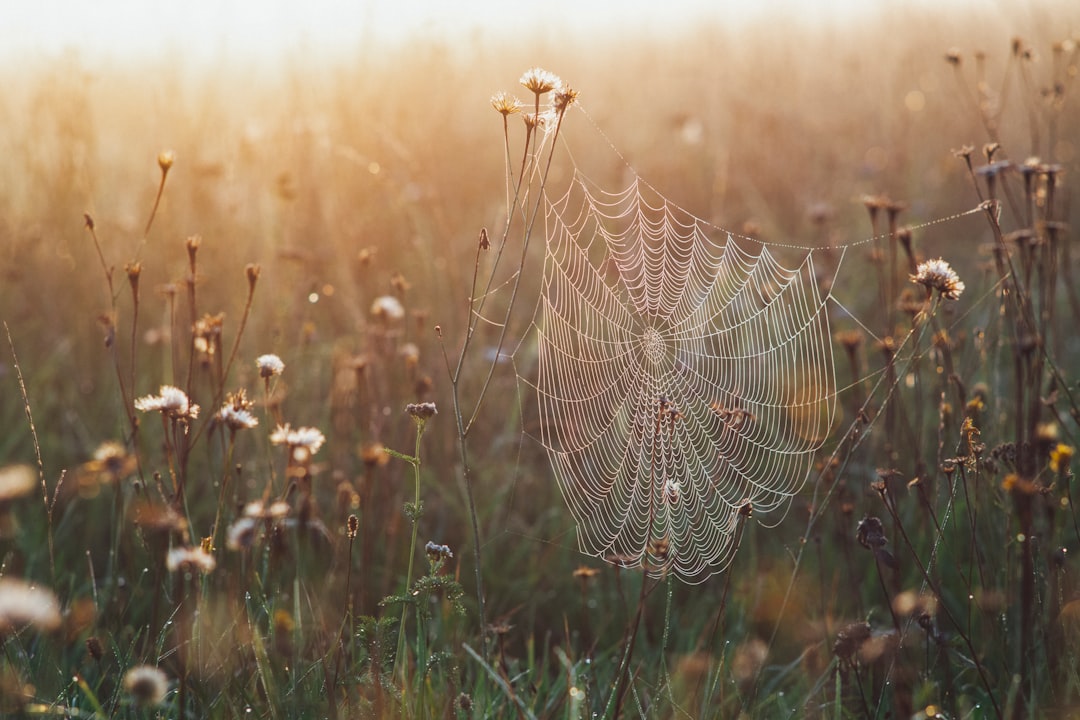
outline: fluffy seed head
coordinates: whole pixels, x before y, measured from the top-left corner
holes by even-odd
[[[22,464],[0,467],[0,505],[31,492],[37,484],[36,474],[31,466]]]
[[[125,691],[140,705],[158,705],[164,702],[168,689],[168,680],[165,674],[155,666],[141,665],[130,669],[124,674],[123,684]]]
[[[279,425],[272,433],[270,437],[271,443],[277,445],[285,445],[291,449],[302,448],[313,454],[321,448],[325,441],[325,437],[318,429],[309,427],[301,427],[293,430],[287,422],[285,425]]]
[[[18,579],[2,578],[0,582],[0,638],[25,626],[31,625],[42,631],[51,631],[59,627],[61,623],[59,603],[54,594],[48,589],[36,587]]]
[[[514,97],[505,91],[501,91],[491,97],[490,101],[493,108],[505,117],[511,114],[520,112],[521,108],[521,103]]]
[[[265,354],[260,356],[256,360],[256,365],[262,378],[269,378],[273,376],[281,375],[285,369],[285,365],[279,356],[275,354]]]
[[[561,80],[554,74],[538,67],[534,67],[526,71],[520,79],[521,85],[536,95],[540,95],[553,90],[561,88]]]
[[[579,92],[568,86],[564,86],[557,90],[554,96],[553,105],[557,113],[562,113],[578,99]]]
[[[170,572],[183,571],[197,571],[203,574],[208,574],[216,568],[216,559],[202,548],[178,547],[167,552],[166,565]]]
[[[173,419],[183,421],[196,419],[200,409],[198,405],[191,403],[185,392],[179,388],[169,385],[161,385],[158,395],[149,395],[135,400],[135,408],[143,412],[158,411]]]
[[[258,425],[258,419],[250,411],[251,403],[247,398],[245,390],[241,389],[235,393],[229,393],[223,406],[216,416],[217,420],[233,431],[253,428]]]
[[[932,260],[928,260],[918,265],[916,274],[910,276],[910,280],[915,283],[924,285],[928,290],[936,290],[945,298],[954,300],[959,298],[966,286],[947,262],[940,258]]]
[[[257,528],[257,523],[255,519],[251,517],[240,517],[228,527],[226,535],[226,547],[231,550],[239,550],[247,548],[253,544]]]
[[[386,295],[376,298],[371,307],[370,314],[377,319],[385,321],[398,321],[404,318],[405,312],[401,302],[395,297],[391,295]]]

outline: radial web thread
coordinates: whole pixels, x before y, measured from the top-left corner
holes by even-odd
[[[761,523],[779,523],[807,476],[833,422],[836,392],[826,298],[816,282],[813,250],[800,250],[798,261],[789,266],[779,262],[767,245],[723,232],[667,202],[638,178],[615,195],[595,189],[577,173],[563,197],[546,200],[546,248],[542,295],[537,319],[539,358],[537,382],[542,440],[561,491],[578,525],[581,551],[629,565],[641,564],[654,575],[671,572],[693,583],[724,569],[735,551],[740,514],[750,510]]]

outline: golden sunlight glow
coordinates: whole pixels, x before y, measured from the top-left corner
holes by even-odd
[[[69,50],[121,58],[173,50],[189,58],[221,60],[222,56],[275,54],[284,51],[324,53],[416,37],[468,36],[473,41],[509,32],[552,36],[567,31],[613,32],[626,25],[664,30],[704,18],[730,28],[763,19],[794,23],[824,23],[857,19],[861,13],[890,11],[903,6],[909,11],[921,4],[894,0],[870,3],[853,0],[763,0],[753,3],[732,0],[625,0],[617,4],[595,0],[547,0],[542,3],[510,3],[499,0],[475,0],[453,3],[437,0],[361,0],[357,2],[321,0],[299,3],[289,0],[237,0],[137,3],[126,0],[53,0],[48,3],[5,3],[0,9],[0,53],[7,55],[53,54]],[[962,0],[953,4],[976,8],[993,4],[991,0]]]

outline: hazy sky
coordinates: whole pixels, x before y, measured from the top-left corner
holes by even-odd
[[[520,33],[534,27],[579,29],[591,26],[613,29],[621,23],[658,27],[691,20],[703,14],[730,26],[772,14],[809,21],[829,21],[888,5],[896,5],[899,0],[541,0],[534,3],[505,0],[248,0],[3,0],[0,4],[0,54],[27,57],[56,54],[72,47],[89,56],[105,53],[118,59],[165,50],[182,52],[192,57],[275,53],[302,45],[307,48],[344,49],[363,39],[393,40],[411,34],[443,35],[461,29],[495,33]],[[930,0],[903,0],[926,4]]]

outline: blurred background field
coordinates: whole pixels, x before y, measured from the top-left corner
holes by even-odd
[[[799,14],[792,7],[728,22],[717,12],[650,19],[530,15],[505,32],[492,22],[430,23],[383,38],[363,31],[322,47],[317,35],[248,52],[205,43],[186,53],[182,38],[146,48],[20,48],[0,70],[0,315],[11,335],[0,355],[0,466],[39,463],[14,362],[24,379],[47,489],[0,505],[16,519],[0,539],[0,573],[53,588],[64,618],[58,630],[1,629],[4,712],[152,715],[123,691],[124,672],[143,663],[163,668],[171,685],[160,710],[168,717],[299,716],[581,716],[616,712],[633,717],[912,716],[1066,716],[1080,706],[1078,646],[1058,643],[1077,631],[1076,527],[1068,459],[1052,452],[1076,446],[1077,338],[1074,177],[1080,166],[1080,10],[1065,2],[918,6]],[[627,673],[619,666],[644,579],[578,553],[573,525],[530,424],[531,400],[510,363],[502,363],[468,442],[481,531],[487,630],[479,633],[472,535],[446,367],[463,341],[479,231],[500,234],[506,215],[502,121],[488,101],[500,89],[528,99],[516,80],[533,65],[555,72],[582,94],[566,117],[552,172],[557,181],[576,167],[612,190],[626,182],[628,165],[674,202],[714,224],[776,243],[841,246],[873,236],[866,198],[885,195],[904,204],[900,224],[922,225],[978,207],[988,175],[968,173],[963,147],[977,166],[1015,162],[1000,178],[1002,232],[1026,230],[1037,239],[1025,285],[1040,297],[1038,328],[1018,328],[994,251],[995,232],[981,212],[914,231],[916,252],[948,260],[968,285],[962,299],[941,310],[964,400],[984,392],[985,409],[970,413],[933,374],[943,355],[926,341],[911,372],[928,374],[870,402],[870,411],[897,407],[907,434],[883,438],[883,422],[847,458],[843,477],[817,474],[778,529],[750,524],[731,569],[698,586],[661,582],[647,600]],[[200,544],[218,518],[233,524],[273,476],[275,496],[285,492],[286,460],[269,441],[273,413],[326,434],[304,489],[289,494],[291,525],[271,525],[247,550],[214,549],[218,567],[208,575],[165,572],[165,548]],[[379,602],[402,592],[409,564],[413,468],[379,448],[411,454],[417,430],[404,406],[430,400],[439,408],[421,438],[423,507],[418,536],[453,549],[430,573],[460,582],[465,614],[457,615],[443,587],[408,625],[408,657],[395,658],[400,605]],[[156,537],[137,513],[166,505],[171,487],[159,422],[130,404],[167,383],[184,387],[203,408],[187,463],[185,526]],[[873,251],[889,239],[851,252],[832,292],[880,338],[908,333],[912,324],[883,327]],[[964,417],[977,422],[985,452],[1027,442],[1030,465],[974,463],[963,494],[939,460],[962,455]],[[262,424],[235,437],[205,423],[227,391],[246,388]],[[87,480],[87,462],[110,439],[141,460],[118,479]],[[1031,158],[1054,170],[1057,192],[1028,218],[1022,163]],[[881,369],[883,354],[867,334],[852,365],[836,345],[839,388]],[[897,622],[897,602],[935,589],[952,612],[930,610],[932,629]],[[857,525],[867,515],[884,519],[896,568],[858,546]],[[462,389],[477,393],[498,334],[481,325]],[[523,331],[539,292],[539,264],[524,273],[521,367],[536,355]],[[193,321],[224,314],[209,355],[194,353]],[[287,368],[266,397],[254,358],[275,352]],[[894,516],[872,484],[895,467],[896,484]],[[881,651],[841,643],[867,620]],[[842,393],[834,449],[855,417],[851,395]],[[1035,367],[1016,348],[1034,336],[1049,360]],[[826,509],[808,507],[816,483],[836,487]],[[174,156],[148,233],[166,150]],[[403,319],[374,309],[385,296],[400,300]],[[243,335],[250,263],[260,267]],[[137,318],[126,267],[139,262]],[[1012,238],[1017,267],[1028,267],[1022,238]],[[796,573],[791,558],[808,542],[807,559]],[[414,580],[429,567],[416,547]],[[348,515],[360,521],[355,542],[348,537]],[[1040,538],[1029,553],[1016,533]],[[833,331],[860,329],[835,316]],[[932,490],[904,487],[920,477]],[[821,521],[803,538],[811,513]]]

